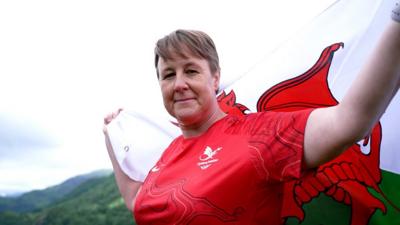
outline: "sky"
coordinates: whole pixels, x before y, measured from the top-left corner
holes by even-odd
[[[0,1],[0,195],[43,188],[57,184],[73,176],[99,169],[111,168],[104,142],[102,130],[104,115],[120,107],[146,113],[165,115],[153,63],[153,52],[155,41],[178,28],[203,30],[213,38],[219,51],[223,86],[247,73],[286,41],[294,37],[299,30],[335,1],[331,0],[275,1],[256,0],[252,1],[173,0],[121,1],[78,0],[62,1],[46,0],[28,1]]]

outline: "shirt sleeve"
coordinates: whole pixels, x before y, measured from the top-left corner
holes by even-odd
[[[248,116],[246,120],[244,128],[248,136],[248,142],[251,150],[251,154],[257,154],[258,159],[258,167],[264,171],[263,177],[269,182],[279,182],[301,177],[304,152],[304,134],[307,121],[312,109],[290,112],[266,112],[256,113]]]

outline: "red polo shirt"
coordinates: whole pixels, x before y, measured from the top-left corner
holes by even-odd
[[[157,224],[188,224],[192,225],[221,224],[244,224],[248,225],[259,224],[270,224],[275,225],[283,223],[280,215],[282,204],[282,181],[300,176],[303,156],[304,128],[311,109],[295,112],[267,112],[250,114],[243,117],[228,115],[214,124],[202,135],[192,138],[185,138],[181,136],[174,140],[164,152],[161,158],[149,173],[136,199],[134,214],[137,224],[142,225]],[[153,141],[158,141],[156,136]]]

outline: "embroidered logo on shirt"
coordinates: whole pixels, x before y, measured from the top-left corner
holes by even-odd
[[[207,169],[209,167],[213,164],[219,161],[220,160],[213,157],[223,148],[221,147],[220,147],[214,150],[207,146],[203,154],[199,156],[199,160],[202,162],[198,162],[198,166],[203,170]]]

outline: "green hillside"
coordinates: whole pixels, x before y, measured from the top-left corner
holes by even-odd
[[[93,178],[85,181],[80,184],[63,197],[49,204],[45,207],[28,212],[6,211],[0,213],[0,224],[3,225],[88,225],[92,224],[101,225],[135,225],[131,214],[126,208],[118,192],[113,175],[107,175],[109,176]]]
[[[93,178],[99,177],[103,177],[111,174],[112,170],[100,170],[90,173],[81,175],[73,177],[69,179],[58,185],[52,186],[48,188],[41,190],[37,190],[29,192],[17,197],[13,198],[4,198],[0,197],[0,212],[6,211],[21,212],[30,212],[38,209],[43,208],[61,199],[66,195],[72,191],[81,184],[86,181]]]

